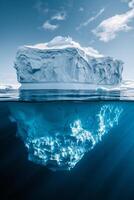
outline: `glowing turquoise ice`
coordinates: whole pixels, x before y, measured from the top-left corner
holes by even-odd
[[[11,119],[17,123],[18,130],[18,134],[22,139],[28,151],[28,156],[29,160],[39,164],[44,165],[53,170],[69,170],[75,166],[89,150],[93,149],[96,144],[97,143],[102,140],[103,135],[109,132],[114,126],[118,125],[119,118],[122,112],[122,108],[113,103],[82,102],[74,102],[72,101],[68,102],[63,101],[59,102],[55,102],[31,103],[15,103],[10,106],[11,115]]]

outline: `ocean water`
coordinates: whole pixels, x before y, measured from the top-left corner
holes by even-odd
[[[36,91],[20,91],[12,90],[8,91],[4,89],[0,94],[0,152],[1,157],[0,162],[0,199],[50,199],[55,199],[100,200],[98,199],[109,200],[124,199],[129,200],[134,199],[134,106],[133,91],[121,92],[123,91],[103,91],[101,90],[89,92],[82,91],[77,93],[64,91],[60,92]]]

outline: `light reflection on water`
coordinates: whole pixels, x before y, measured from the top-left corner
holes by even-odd
[[[116,90],[114,89],[108,90],[101,88],[95,90],[94,89],[90,90],[49,90],[45,89],[37,90],[21,90],[17,89],[3,90],[0,89],[0,101],[35,101],[39,102],[42,101],[61,100],[105,100],[124,100],[133,101],[134,99],[134,89],[132,88],[121,90]]]

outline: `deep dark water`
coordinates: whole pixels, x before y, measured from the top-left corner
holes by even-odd
[[[118,126],[113,127],[103,138],[102,142],[98,143],[93,150],[86,154],[80,162],[70,171],[63,171],[53,172],[43,166],[32,163],[27,159],[28,153],[23,143],[20,138],[16,137],[16,124],[9,121],[9,112],[7,103],[3,102],[0,103],[0,153],[1,157],[0,162],[0,200],[7,199],[28,199],[32,200],[41,199],[46,200],[57,199],[90,200],[97,200],[101,199],[106,200],[118,200],[122,199],[129,200],[134,200],[134,102],[116,101],[118,102],[112,102],[117,105],[122,105],[123,111],[120,117]]]

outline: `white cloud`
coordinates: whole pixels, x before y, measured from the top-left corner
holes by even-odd
[[[51,16],[49,20],[45,21],[43,25],[42,26],[43,29],[48,30],[54,31],[55,30],[58,28],[59,28],[59,24],[54,24],[53,20],[54,22],[54,20],[58,21],[62,21],[66,19],[66,12],[64,11],[60,11],[58,12],[54,15],[52,17]]]
[[[78,30],[82,28],[83,27],[85,27],[90,23],[97,19],[105,10],[105,8],[102,8],[96,15],[90,18],[84,22],[79,25],[76,29]]]
[[[57,29],[58,27],[59,29],[60,24],[59,26],[58,22],[56,23],[55,21],[64,21],[66,19],[67,15],[66,11],[64,9],[64,7],[63,7],[58,10],[49,8],[47,3],[45,1],[41,0],[37,0],[37,2],[34,7],[35,7],[36,10],[41,14],[45,14],[45,15],[49,13],[50,14],[50,18],[49,18],[45,21],[41,27],[45,30],[48,30],[53,31]]]
[[[128,6],[131,8],[134,8],[134,0],[132,0],[128,2]]]
[[[115,38],[116,38],[117,34],[122,31],[124,31],[126,32],[131,30],[133,28],[127,24],[130,23],[134,17],[134,9],[131,9],[125,13],[119,15],[119,14],[116,15],[105,20],[101,22],[97,28],[92,31],[99,39],[100,40],[106,42],[107,42]]]
[[[44,21],[44,25],[43,23],[42,28],[46,30],[50,30],[53,31],[59,27],[60,26],[56,24],[52,24],[50,21],[46,21],[45,23]]]
[[[66,19],[66,12],[59,12],[57,13],[53,16],[52,16],[51,20],[56,20],[61,21]]]

